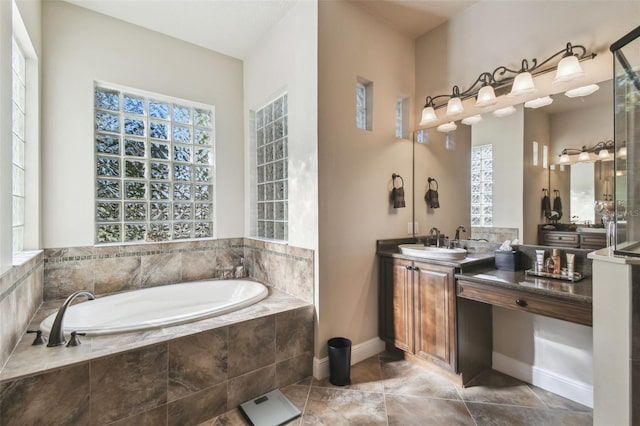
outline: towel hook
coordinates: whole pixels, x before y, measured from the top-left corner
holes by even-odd
[[[404,182],[403,178],[399,174],[393,173],[392,176],[393,187],[396,188],[403,188],[404,186]],[[399,178],[401,181],[401,185],[400,187],[396,187],[395,184],[397,178]]]
[[[435,191],[438,191],[438,183],[436,179],[431,177],[428,177],[428,185],[430,190],[431,188],[431,183],[434,182],[435,182]]]

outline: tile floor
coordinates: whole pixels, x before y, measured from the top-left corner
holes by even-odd
[[[400,358],[396,355],[385,352],[354,365],[351,369],[351,385],[343,387],[332,386],[327,379],[320,381],[310,378],[281,390],[304,414],[288,425],[439,425],[536,425],[592,425],[592,409],[495,371],[488,371],[480,375],[467,388],[460,388],[445,378]],[[236,408],[199,426],[230,425],[248,425]]]

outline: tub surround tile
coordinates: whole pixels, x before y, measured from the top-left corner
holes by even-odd
[[[271,317],[261,318],[230,326],[229,329],[229,349],[228,372],[229,378],[235,377],[247,372],[275,363],[275,320],[272,315]]]
[[[224,327],[213,331],[201,333],[188,337],[168,342],[169,358],[168,400],[173,401],[223,382],[227,381],[228,332],[228,328]]]
[[[90,409],[89,394],[89,364],[82,365],[68,368],[25,379],[19,380],[3,385],[0,397],[0,418],[3,425],[23,424],[27,425],[44,424],[89,424]]]
[[[181,281],[181,254],[160,254],[141,257],[141,284],[143,288],[177,283]]]
[[[277,388],[276,381],[276,366],[273,364],[268,366],[228,380],[228,407],[238,407],[240,404]]]
[[[167,352],[166,345],[156,345],[150,347],[96,360],[91,363],[91,372],[90,381],[92,401],[91,408],[91,418],[95,423],[102,424],[131,416],[166,403],[167,399]]]
[[[308,352],[308,353],[300,355],[285,361],[280,362],[276,364],[276,373],[277,385],[279,388],[294,383],[298,382],[306,377],[311,376],[313,372],[313,352]]]
[[[118,421],[109,424],[109,426],[155,426],[167,424],[167,405],[163,405],[152,409]]]
[[[0,361],[2,366],[8,360],[16,342],[18,342],[20,338],[20,333],[18,330],[18,324],[16,320],[17,312],[17,305],[16,292],[14,291],[0,301],[0,324],[3,324],[0,327]]]
[[[227,409],[227,383],[226,382],[192,394],[184,398],[168,403],[168,425],[173,426],[194,425],[216,416],[223,414]]]
[[[100,295],[124,291],[129,291],[141,288],[141,258],[137,256],[132,257],[122,257],[99,259],[95,260],[95,280],[94,287],[96,295]]]
[[[314,308],[310,306],[306,308],[284,312],[276,316],[276,361],[280,361],[288,359],[301,354],[313,351],[313,342]]]
[[[45,263],[44,272],[44,278],[45,282],[44,291],[44,300],[64,299],[74,292],[80,290],[94,291],[94,273],[95,261],[91,259],[89,260],[78,260],[63,262]]]
[[[197,251],[190,251],[182,253],[182,281],[194,281],[212,278],[216,276],[216,266],[217,262],[216,257],[216,250],[212,249],[211,250]]]

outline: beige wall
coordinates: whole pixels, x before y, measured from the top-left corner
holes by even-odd
[[[270,32],[262,37],[261,41],[247,56],[244,61],[245,136],[245,165],[246,169],[245,202],[248,207],[245,212],[245,236],[251,236],[255,225],[255,214],[248,214],[255,209],[255,143],[253,137],[251,114],[284,92],[288,92],[288,127],[289,131],[288,144],[289,153],[288,174],[289,183],[288,228],[288,244],[317,250],[318,240],[317,183],[317,135],[318,131],[317,116],[317,24],[317,4],[313,2],[298,2]]]
[[[377,282],[376,239],[407,236],[407,224],[412,221],[411,185],[412,163],[412,142],[395,138],[395,101],[398,95],[411,96],[414,92],[414,46],[413,41],[386,27],[356,6],[346,2],[319,2],[318,58],[318,133],[319,187],[319,329],[316,335],[316,357],[326,356],[326,339],[335,336],[347,336],[357,344],[377,337]],[[373,130],[368,132],[355,127],[355,85],[358,77],[366,78],[374,83]],[[407,207],[400,209],[390,208],[389,197],[392,173],[398,173],[404,177]]]
[[[50,248],[93,245],[94,239],[93,85],[95,80],[113,83],[216,106],[216,218],[217,236],[221,238],[243,235],[243,218],[238,213],[244,209],[243,190],[243,93],[241,61],[60,1],[48,1],[43,3],[43,76],[43,245]]]

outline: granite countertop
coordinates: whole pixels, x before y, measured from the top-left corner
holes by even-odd
[[[492,266],[480,266],[456,275],[456,278],[478,283],[491,285],[499,287],[550,296],[557,298],[570,300],[592,304],[592,281],[591,277],[586,277],[579,281],[575,282],[531,276],[526,276],[525,271],[505,271],[496,269]]]
[[[82,344],[76,347],[49,347],[45,345],[31,346],[34,334],[24,334],[5,365],[0,371],[0,383],[56,369],[125,351],[162,342],[237,323],[286,311],[305,307],[311,304],[272,287],[268,287],[269,295],[260,302],[236,311],[184,324],[135,332],[91,337],[87,336],[81,338]],[[41,321],[60,307],[62,301],[50,301],[42,304],[27,329],[38,329]]]

